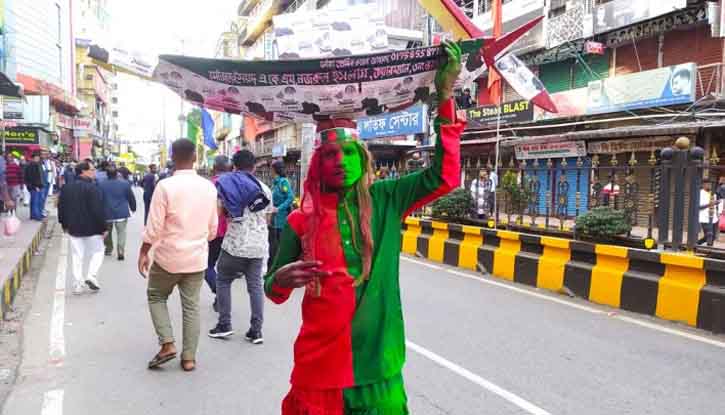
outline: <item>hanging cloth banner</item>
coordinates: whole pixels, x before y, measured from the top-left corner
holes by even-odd
[[[310,115],[326,115],[354,117],[398,110],[419,102],[428,103],[435,95],[434,79],[436,71],[445,58],[442,47],[436,46],[373,54],[331,58],[288,61],[249,61],[206,59],[174,55],[161,55],[152,79],[165,85],[188,101],[209,109],[231,113],[253,113],[269,118],[272,113],[300,113]],[[480,55],[483,39],[462,41],[463,67],[459,81],[470,85],[486,68]]]

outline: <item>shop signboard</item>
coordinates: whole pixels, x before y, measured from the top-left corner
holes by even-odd
[[[37,128],[27,127],[16,127],[12,128],[6,129],[1,133],[4,134],[5,143],[8,144],[16,144],[14,145],[23,144],[29,145],[33,144],[37,145],[40,144],[40,137]]]
[[[490,105],[473,108],[466,110],[466,115],[468,123],[468,128],[473,129],[487,128],[496,125],[499,117],[499,113],[501,114],[500,118],[502,124],[527,122],[533,120],[534,111],[534,107],[528,100],[521,100],[503,103],[500,107],[496,105]]]
[[[696,66],[693,62],[679,65],[667,67],[594,81],[588,83],[588,101],[587,114],[608,113],[663,106],[692,103],[695,99],[695,82],[697,74]]]
[[[513,0],[504,4],[502,8],[503,23],[502,32],[508,33],[538,17],[544,15],[545,0]],[[545,47],[544,25],[543,22],[533,28],[514,43],[511,50],[521,53],[528,52]],[[490,10],[473,19],[474,24],[483,30],[486,36],[491,36],[494,29]]]
[[[121,69],[128,73],[137,75],[144,78],[151,78],[154,66],[149,61],[145,59],[139,54],[130,52],[126,50],[114,47],[109,52],[108,63],[113,66]]]
[[[670,136],[653,136],[655,137],[642,138],[634,140],[613,140],[598,142],[590,142],[587,149],[589,154],[616,154],[638,152],[650,152],[660,150],[663,148],[673,146],[675,139]]]
[[[19,98],[5,96],[2,100],[3,106],[3,119],[11,119],[18,120],[24,118],[24,104],[23,99]]]
[[[418,134],[425,132],[427,113],[427,106],[419,104],[405,110],[376,116],[361,118],[357,120],[358,133],[361,139],[366,140],[392,136],[402,136]]]
[[[61,113],[57,113],[55,114],[56,120],[56,126],[68,129],[73,129],[74,127],[74,121],[73,117],[68,116]]]
[[[515,151],[516,159],[520,160],[537,159],[580,157],[586,156],[586,145],[584,141],[564,141],[566,142],[548,143],[520,144],[515,146]]]
[[[87,131],[92,129],[93,121],[91,118],[82,117],[78,117],[74,119],[73,124],[73,128],[80,131]]]
[[[639,22],[657,17],[687,7],[687,0],[615,0],[597,6],[594,10],[594,33],[598,34],[607,32]]]

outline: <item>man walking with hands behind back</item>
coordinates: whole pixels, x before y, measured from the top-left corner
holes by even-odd
[[[94,183],[95,173],[95,168],[91,162],[82,162],[76,166],[77,181],[62,187],[58,204],[58,220],[64,231],[69,234],[72,252],[72,268],[75,281],[74,294],[82,294],[84,282],[92,290],[97,292],[100,288],[97,276],[103,261],[104,253],[104,247],[103,240],[106,229],[105,214],[101,192]],[[82,277],[83,268],[86,257],[89,257],[88,275],[86,279]]]
[[[119,172],[113,165],[107,169],[108,180],[98,184],[103,196],[107,223],[107,234],[104,241],[105,247],[105,255],[108,256],[112,255],[113,249],[113,229],[115,226],[117,238],[117,259],[122,262],[125,258],[126,228],[131,212],[136,212],[136,200],[131,187],[131,184],[126,180],[119,179]]]
[[[174,175],[158,183],[152,197],[148,221],[143,234],[143,244],[140,251],[138,264],[139,272],[148,279],[147,295],[152,322],[158,336],[161,349],[148,365],[150,369],[176,358],[176,347],[166,301],[174,289],[178,285],[183,313],[183,346],[181,365],[184,371],[193,371],[196,365],[195,359],[200,330],[199,309],[199,297],[208,258],[208,242],[216,238],[218,221],[217,212],[217,192],[211,182],[197,175],[193,167],[196,160],[196,149],[194,143],[186,139],[178,139],[172,145],[172,158],[177,168]],[[148,252],[153,248],[153,266]]]

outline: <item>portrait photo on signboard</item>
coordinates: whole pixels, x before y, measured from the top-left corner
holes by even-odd
[[[692,93],[693,83],[691,65],[680,65],[672,67],[672,75],[670,81],[670,88],[673,96],[678,96]]]
[[[495,63],[496,67],[503,78],[510,84],[513,89],[526,99],[531,99],[546,89],[541,82],[525,65],[520,59],[513,54],[508,54]]]

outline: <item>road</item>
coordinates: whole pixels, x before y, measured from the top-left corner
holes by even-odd
[[[725,338],[648,318],[614,310],[406,257],[401,262],[401,281],[408,342],[408,358],[405,374],[412,415],[549,414],[721,414],[725,398]],[[128,258],[124,263],[107,256],[101,272],[101,293],[71,296],[71,276],[63,236],[56,227],[39,280],[34,302],[24,325],[24,354],[17,383],[3,409],[3,415],[46,415],[279,414],[279,405],[288,388],[292,343],[300,324],[299,295],[283,306],[266,303],[265,344],[257,347],[242,341],[249,315],[244,282],[235,283],[233,320],[237,334],[228,340],[201,339],[197,372],[182,373],[176,361],[160,371],[147,371],[146,362],[158,350],[145,299],[145,283],[135,269],[143,215],[137,214],[129,223]],[[202,295],[202,333],[215,325],[211,295],[205,286]],[[180,310],[176,294],[170,304],[176,331],[180,334]]]

